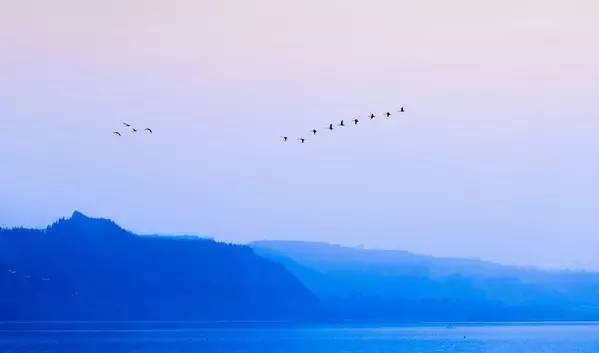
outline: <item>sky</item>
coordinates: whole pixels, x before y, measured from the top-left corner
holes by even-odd
[[[47,1],[2,0],[0,26],[0,227],[42,227],[77,210],[92,216],[111,218],[132,231],[147,234],[196,234],[236,243],[265,239],[320,241],[370,248],[400,249],[440,256],[460,256],[528,266],[599,270],[599,219],[597,212],[599,169],[599,45],[599,4],[595,1],[507,0],[503,1],[311,0],[204,1],[162,0]],[[404,105],[407,113],[367,121],[367,114],[395,110]],[[328,123],[360,118],[360,125],[324,131]],[[131,134],[120,123],[153,128],[154,134]],[[309,136],[312,128],[323,129],[316,137]],[[297,137],[309,138],[303,145]],[[111,132],[122,131],[121,139]],[[291,138],[285,145],[282,134]]]

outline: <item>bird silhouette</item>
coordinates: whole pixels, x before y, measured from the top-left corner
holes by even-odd
[[[330,124],[329,125],[328,129],[331,130],[335,129],[333,128],[333,124],[332,123]]]
[[[123,122],[123,125],[126,127],[131,127],[131,125],[125,122]]]
[[[148,128],[147,127],[144,131],[148,132],[152,134],[153,133],[152,129]]]
[[[120,136],[121,136],[121,133],[116,131],[114,131],[113,134]]]
[[[388,119],[391,115],[391,113],[390,112],[386,112],[386,114],[385,114]]]
[[[400,107],[402,108],[398,111],[401,112],[405,112],[404,107]]]
[[[312,135],[316,135],[317,131],[318,130],[314,129],[310,131],[314,134]]]
[[[342,126],[346,126],[344,124],[344,120],[341,120],[339,126],[344,127]]]
[[[306,139],[304,138],[298,138],[299,142],[300,140],[302,144],[305,143]]]
[[[133,128],[132,127],[132,132],[135,133],[138,131],[137,129]]]
[[[287,136],[281,136],[281,137],[285,143],[286,141],[287,143],[288,137]]]
[[[353,120],[354,124],[355,125],[356,125],[360,122],[359,121],[357,118]]]
[[[369,115],[370,119],[374,119],[375,117],[375,116],[372,112],[370,116]]]

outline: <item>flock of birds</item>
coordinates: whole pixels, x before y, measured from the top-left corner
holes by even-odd
[[[325,128],[330,131],[335,130],[335,126],[342,127],[346,126],[345,120],[341,120],[336,126],[334,123],[329,123],[328,127]],[[139,129],[126,122],[122,122],[123,126],[128,129],[130,133],[137,133]],[[358,125],[360,121],[357,117],[350,121],[354,126]],[[308,140],[304,137],[298,137],[297,140],[303,144]],[[393,114],[391,112],[387,111],[388,112],[382,113],[386,118],[390,118]],[[376,118],[376,114],[372,113],[366,117],[371,120]],[[314,128],[310,131],[314,137],[318,132],[320,131]],[[123,133],[120,131],[113,131],[114,135],[121,137]],[[146,128],[142,131],[152,134],[153,130],[150,128]],[[283,142],[287,142],[290,138],[287,136],[281,136]],[[401,107],[400,109],[395,112],[401,113],[405,113],[405,108]]]
[[[17,275],[17,271],[12,269],[8,269],[7,271],[12,275],[15,276]],[[32,279],[32,276],[25,273],[24,278],[28,279]],[[41,277],[40,279],[43,281],[48,281],[51,279],[47,277]]]
[[[335,126],[340,127],[345,127],[346,125],[345,120],[340,120],[339,124],[329,123],[328,127],[325,128],[330,131],[335,130]],[[297,140],[302,144],[306,142],[308,138],[302,137],[298,137]],[[358,118],[354,118],[351,122],[350,125],[353,123],[354,126],[358,125],[360,121]],[[393,114],[391,112],[387,111],[388,112],[382,113],[386,118],[390,118]],[[313,134],[311,135],[314,136],[320,131],[314,128],[309,131]],[[372,120],[376,118],[376,114],[372,113],[366,117]],[[289,137],[287,136],[281,136],[283,142],[289,142]],[[405,111],[404,107],[402,107],[396,112],[400,113],[404,113]]]
[[[47,282],[51,281],[51,277],[33,277],[32,275],[28,274],[24,274],[23,277],[24,278],[29,281],[38,281],[40,280],[44,282]],[[17,271],[12,269],[8,269],[7,271],[13,276],[16,278],[18,275],[17,276]],[[76,290],[71,293],[71,296],[78,296],[80,292]]]
[[[134,127],[130,124],[126,122],[124,122],[122,123],[125,128],[130,129],[130,133],[137,133],[138,131],[138,129]],[[153,133],[152,129],[148,128],[144,128],[146,129],[142,130],[146,133],[150,133],[151,134]],[[113,135],[120,136],[118,137],[122,136],[122,133],[120,131],[113,131]]]

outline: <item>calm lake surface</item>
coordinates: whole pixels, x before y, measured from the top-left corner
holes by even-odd
[[[197,323],[64,323],[0,323],[0,352],[22,353],[29,352],[58,352],[79,353],[90,352],[113,353],[212,352],[263,353],[377,353],[454,352],[476,353],[481,352],[511,353],[528,352],[542,353],[599,352],[599,323],[552,324],[548,323],[522,324],[515,323],[507,324],[431,325],[382,327],[346,326],[283,327],[275,324],[268,325],[258,324],[240,327],[211,327],[207,324]]]

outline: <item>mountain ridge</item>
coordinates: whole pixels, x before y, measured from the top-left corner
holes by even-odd
[[[500,268],[519,269],[523,271],[556,273],[579,274],[599,274],[599,271],[595,271],[579,268],[555,268],[530,265],[509,264],[477,257],[465,257],[455,256],[435,255],[399,249],[369,248],[327,242],[292,240],[281,240],[274,239],[270,240],[258,240],[249,242],[248,245],[254,247],[266,247],[270,244],[293,246],[299,246],[316,250],[324,245],[332,248],[343,249],[348,251],[378,253],[380,254],[397,255],[401,254],[415,259],[432,260],[446,262],[448,261],[457,264],[477,264],[491,267]]]
[[[123,228],[110,219],[89,217],[75,210],[70,218],[62,218],[43,229],[0,228],[0,320],[199,320],[368,321],[498,321],[599,320],[599,274],[585,271],[551,270],[503,265],[476,259],[434,257],[399,250],[363,249],[325,243],[298,241],[258,241],[244,245],[217,242],[211,239],[194,236],[138,235]]]
[[[0,229],[0,319],[5,320],[295,320],[307,320],[317,316],[319,311],[318,300],[292,275],[280,265],[257,255],[248,246],[221,243],[208,239],[187,237],[139,236],[122,228],[109,219],[91,218],[77,211],[69,218],[63,218],[43,229]]]
[[[434,257],[393,250],[368,250],[314,242],[278,241],[260,241],[250,244],[259,255],[269,258],[282,264],[306,285],[336,317],[349,320],[470,321],[549,320],[597,320],[599,316],[599,274],[587,272],[551,271],[496,264],[478,260]]]

